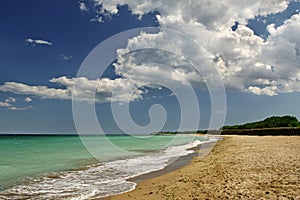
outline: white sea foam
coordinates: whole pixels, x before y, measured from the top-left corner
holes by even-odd
[[[186,145],[169,147],[161,151],[143,155],[138,157],[104,163],[90,166],[85,169],[61,172],[43,177],[32,179],[21,185],[17,185],[1,192],[0,193],[0,199],[65,199],[80,200],[98,197],[104,197],[132,190],[136,187],[136,183],[127,181],[127,179],[140,175],[165,168],[170,160],[175,158],[193,153],[193,151],[188,149],[195,147],[201,144],[201,141],[195,141]]]

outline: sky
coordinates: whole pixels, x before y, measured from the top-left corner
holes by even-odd
[[[76,127],[87,132],[97,132],[88,113],[73,111],[83,104],[96,113],[97,120],[105,133],[137,132],[151,132],[161,130],[177,130],[217,128],[224,124],[237,124],[259,120],[275,115],[292,115],[300,119],[300,2],[291,0],[275,0],[270,2],[262,0],[236,2],[232,0],[225,0],[213,2],[205,0],[179,1],[119,0],[57,0],[45,1],[31,0],[25,1],[1,0],[0,8],[0,133],[76,133]],[[124,38],[122,33],[141,27],[143,31],[133,31],[130,36]],[[92,58],[95,49],[92,70],[84,71]],[[102,65],[111,55],[114,60],[106,66]],[[145,27],[157,27],[152,32]],[[106,41],[108,46],[100,50]],[[75,119],[84,120],[79,122]]]

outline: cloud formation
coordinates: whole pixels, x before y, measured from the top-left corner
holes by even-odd
[[[159,13],[156,17],[161,27],[178,31],[193,39],[199,45],[192,45],[176,35],[169,35],[163,30],[157,33],[143,33],[133,38],[129,39],[126,48],[117,50],[117,61],[114,65],[116,74],[121,78],[112,79],[102,78],[91,80],[84,77],[68,77],[64,76],[51,79],[50,82],[58,85],[60,87],[51,88],[47,86],[37,86],[14,82],[7,82],[0,86],[0,91],[18,94],[35,96],[47,99],[70,99],[74,98],[79,101],[97,102],[137,100],[142,98],[143,94],[148,91],[142,88],[146,85],[153,88],[162,87],[151,83],[158,83],[165,79],[167,85],[171,85],[175,87],[184,87],[190,84],[194,87],[203,88],[208,80],[215,80],[216,75],[211,68],[216,68],[223,80],[227,89],[259,95],[266,95],[273,96],[281,93],[300,92],[300,14],[295,14],[281,26],[269,25],[267,30],[271,33],[266,40],[254,34],[253,30],[247,26],[247,20],[259,15],[266,15],[283,11],[287,8],[289,0],[279,0],[267,1],[263,0],[249,1],[223,0],[214,2],[207,0],[194,0],[188,1],[184,0],[170,1],[166,0],[160,1],[138,0],[91,0],[95,5],[97,21],[102,21],[118,13],[118,5],[127,5],[133,14],[140,16],[155,11]],[[27,39],[27,43],[36,44],[52,45],[52,43],[42,40]],[[178,55],[182,54],[191,56],[196,61],[191,64],[189,59]],[[134,51],[146,47],[151,47],[157,50]],[[79,3],[81,11],[87,9],[85,3]],[[236,22],[240,22],[235,31],[230,28]],[[199,74],[194,67],[200,67],[205,74]],[[173,53],[162,51],[157,49],[170,49]],[[2,102],[2,107],[4,107],[9,102]],[[61,59],[68,59],[69,57],[62,55]]]
[[[0,107],[4,107],[8,109],[9,110],[28,110],[33,108],[33,106],[31,105],[23,107],[18,107],[14,105],[17,101],[18,100],[12,97],[7,97],[2,103],[0,100]],[[27,103],[32,101],[33,100],[28,97],[23,101],[27,102]]]
[[[79,6],[80,10],[84,12],[88,12],[88,9],[85,3],[83,2],[79,2]]]
[[[37,45],[44,45],[50,46],[54,45],[50,42],[46,40],[40,39],[35,39],[29,38],[25,40],[26,42],[34,46]]]
[[[289,1],[285,0],[266,1],[262,0],[237,2],[234,0],[224,0],[216,2],[212,2],[207,0],[197,0],[187,1],[183,0],[175,1],[153,1],[141,0],[137,1],[127,0],[93,0],[100,8],[97,13],[113,16],[118,13],[118,5],[128,5],[133,14],[141,16],[152,11],[158,11],[157,19],[161,27],[173,29],[181,32],[192,38],[199,43],[199,47],[195,46],[193,47],[182,44],[185,42],[177,38],[173,38],[168,35],[164,35],[164,31],[154,34],[142,34],[129,40],[126,49],[118,51],[119,58],[116,72],[122,74],[122,70],[130,63],[131,68],[136,69],[140,68],[139,61],[148,55],[139,55],[140,58],[122,59],[121,57],[132,50],[140,47],[149,46],[178,50],[182,52],[188,52],[196,57],[201,57],[200,48],[204,48],[210,56],[223,79],[227,88],[234,90],[253,93],[257,95],[268,95],[272,96],[280,93],[295,92],[300,92],[300,87],[299,71],[300,51],[299,35],[300,27],[300,15],[296,14],[286,21],[282,26],[275,28],[275,25],[269,25],[268,30],[270,34],[266,41],[254,34],[254,31],[247,26],[247,20],[253,18],[258,15],[266,15],[281,12],[287,8]],[[156,72],[157,79],[168,78],[161,76],[164,74],[162,69],[158,68]],[[182,65],[181,69],[186,75],[186,69],[179,59],[173,59],[178,66]],[[155,69],[151,66],[143,65],[144,71]],[[239,25],[235,31],[230,28],[238,21]],[[208,70],[214,66],[208,65],[204,67]],[[199,60],[198,65],[204,65]],[[140,76],[136,72],[135,76]],[[191,79],[191,74],[187,78]]]
[[[7,98],[3,101],[1,102],[0,100],[0,107],[8,107],[8,108],[12,107],[12,104],[16,102],[16,99],[12,97],[9,97]]]
[[[254,1],[248,0],[241,1],[231,0],[222,0],[214,2],[207,0],[193,0],[187,1],[183,0],[179,0],[175,2],[171,0],[154,1],[144,0],[91,0],[99,7],[98,12],[104,15],[113,15],[118,13],[118,5],[128,5],[133,14],[141,16],[152,11],[158,11],[164,20],[170,21],[174,21],[182,19],[184,21],[196,24],[203,25],[208,28],[215,29],[232,26],[236,20],[241,23],[246,23],[247,19],[253,18],[256,15],[267,15],[267,14],[279,12],[287,8],[289,0],[275,0],[271,1],[259,0]]]
[[[16,99],[12,97],[7,97],[9,98],[6,98],[5,102],[10,103],[15,103],[16,101]]]
[[[31,102],[33,100],[29,97],[27,97],[23,100],[26,102]]]
[[[133,90],[136,88],[136,84],[130,80],[124,79],[120,79],[111,80],[107,78],[98,79],[94,80],[89,80],[85,77],[71,78],[64,76],[57,78],[52,78],[50,81],[51,83],[55,83],[61,86],[61,88],[50,88],[46,86],[33,86],[21,83],[13,82],[7,82],[3,85],[0,86],[0,92],[10,92],[15,94],[26,95],[31,95],[39,97],[45,99],[52,99],[69,100],[73,99],[79,101],[94,102],[101,103],[111,101],[121,101],[133,100],[141,98],[142,90]],[[114,90],[117,95],[112,96],[111,94]],[[76,89],[73,89],[76,83]]]
[[[0,102],[0,107],[8,107],[12,104],[6,102]]]
[[[34,107],[30,105],[31,106],[22,107],[18,107],[12,106],[7,109],[14,111],[20,110],[18,111],[23,111],[31,109],[35,108]]]
[[[71,55],[67,55],[61,54],[59,57],[60,60],[64,60],[65,61],[70,60],[74,57]]]

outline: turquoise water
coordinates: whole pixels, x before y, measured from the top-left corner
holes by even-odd
[[[147,138],[142,138],[127,136],[85,136],[80,138],[77,136],[0,136],[0,187],[4,196],[0,196],[5,199],[5,196],[16,198],[30,194],[31,192],[35,194],[37,199],[41,198],[54,199],[64,199],[73,198],[84,199],[87,197],[99,197],[126,191],[134,188],[135,184],[126,181],[127,178],[163,168],[168,164],[168,159],[192,153],[186,149],[194,146],[190,144],[194,140],[203,140],[203,138],[184,135],[181,136],[154,136]],[[41,194],[36,192],[37,188],[48,192]],[[60,189],[65,196],[57,196]],[[92,152],[96,159],[88,151]],[[79,194],[86,196],[78,197]],[[29,197],[34,199],[34,195]]]
[[[87,164],[91,164],[96,162],[90,154],[86,150],[82,144],[78,136],[0,136],[0,187],[8,186],[22,180],[24,177],[38,175],[42,173],[73,169]]]

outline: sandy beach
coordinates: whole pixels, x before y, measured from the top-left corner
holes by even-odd
[[[189,164],[179,169],[164,174],[160,176],[139,181],[135,190],[122,194],[105,198],[106,199],[120,199],[124,200],[129,199],[151,199],[155,200],[160,199],[191,199],[195,200],[208,199],[300,199],[300,136],[224,136],[223,140],[218,142],[209,155],[204,158],[195,157]]]

